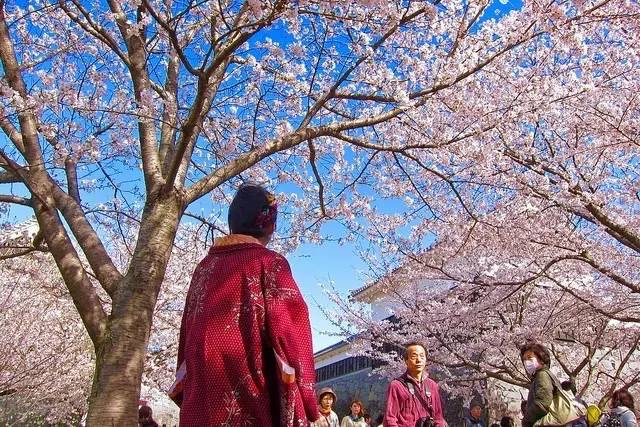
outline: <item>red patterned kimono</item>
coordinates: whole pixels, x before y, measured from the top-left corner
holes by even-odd
[[[307,307],[292,276],[289,265],[285,258],[261,245],[257,240],[248,236],[232,235],[218,240],[196,269],[189,288],[181,326],[177,366],[186,361],[186,375],[180,414],[180,426],[306,426],[319,415],[314,391],[315,375],[310,327]],[[274,352],[295,370],[295,382],[285,385],[276,364]]]

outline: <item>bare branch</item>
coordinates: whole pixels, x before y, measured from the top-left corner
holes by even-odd
[[[171,43],[172,50],[176,53],[182,64],[188,72],[195,76],[201,76],[201,71],[193,67],[189,61],[180,44],[175,30],[157,14],[148,0],[143,0],[143,4],[149,13],[154,19],[165,31]]]
[[[63,0],[59,0],[58,3],[62,10],[66,13],[68,17],[82,28],[86,32],[90,35],[103,43],[107,46],[121,59],[123,63],[129,66],[130,64],[126,54],[122,51],[118,45],[117,41],[113,39],[109,33],[103,29],[100,25],[93,21],[91,15],[82,5],[79,0],[71,0],[74,5],[84,18],[84,21],[68,7],[67,2]]]
[[[0,184],[19,183],[23,182],[21,178],[16,174],[11,172],[12,171],[7,171],[5,172],[0,172]],[[0,167],[4,167],[4,162],[0,162]]]
[[[318,194],[321,212],[323,217],[328,217],[326,210],[324,198],[324,187],[321,176],[317,168],[316,161],[316,151],[314,146],[311,140],[308,140],[307,142],[310,154],[309,159],[314,175],[318,184]]]
[[[334,97],[337,90],[360,65],[370,57],[370,53],[366,53],[358,58],[351,66],[347,68],[335,82],[315,103],[307,112],[300,124],[298,129],[308,126],[317,113],[321,110],[328,100]],[[409,15],[405,16],[395,24],[371,46],[371,50],[375,51],[379,48],[403,25],[424,13],[426,9],[422,8]]]

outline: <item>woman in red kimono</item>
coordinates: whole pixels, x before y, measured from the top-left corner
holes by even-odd
[[[314,391],[315,375],[310,327],[307,307],[294,280],[288,263],[283,256],[266,248],[275,227],[277,208],[273,195],[258,185],[244,185],[239,189],[230,206],[228,217],[231,234],[218,239],[194,272],[188,293],[181,326],[177,366],[186,365],[180,413],[180,426],[305,426],[319,417]]]

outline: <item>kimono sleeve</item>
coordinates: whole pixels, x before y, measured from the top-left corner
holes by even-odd
[[[319,414],[314,390],[315,378],[311,331],[307,306],[292,276],[290,266],[284,257],[276,255],[265,273],[265,310],[267,335],[276,354],[295,370],[295,384],[299,397],[304,408],[304,415],[310,421],[315,421]],[[299,408],[293,408],[297,418],[302,414],[298,412]]]

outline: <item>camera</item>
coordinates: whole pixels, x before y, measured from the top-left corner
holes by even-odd
[[[420,417],[416,422],[416,427],[435,427],[435,423],[432,417]]]

